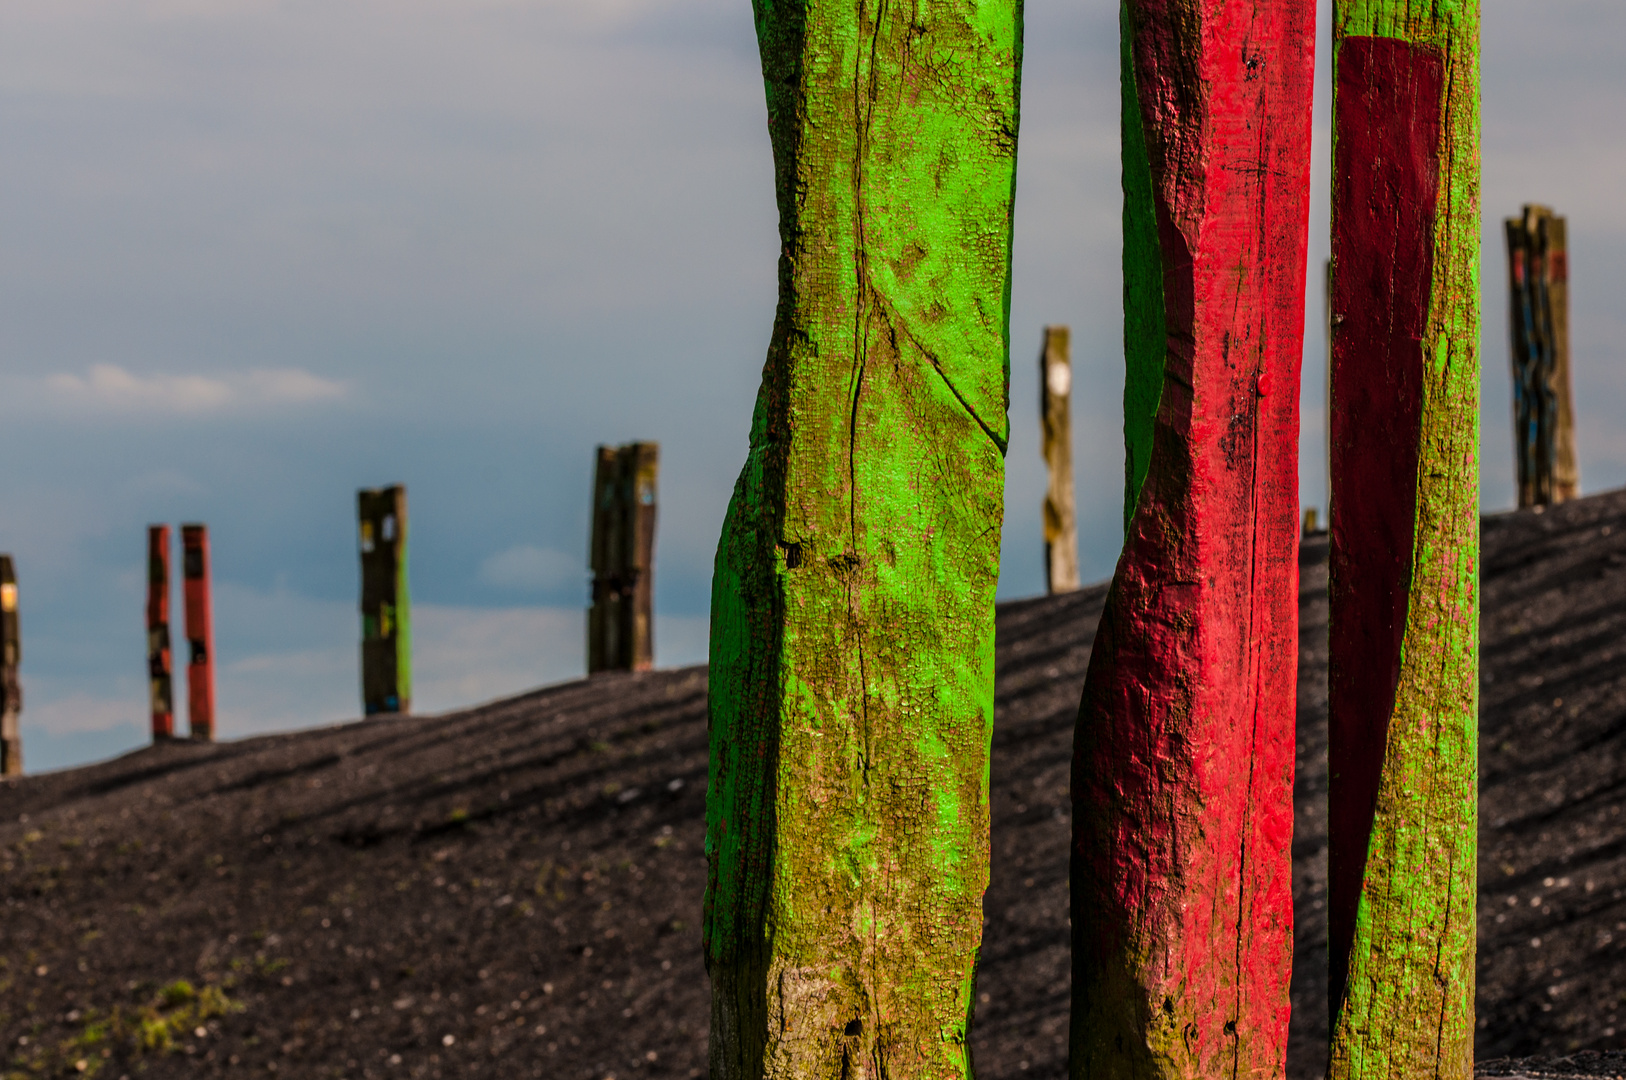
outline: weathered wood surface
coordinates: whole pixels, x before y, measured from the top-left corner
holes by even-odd
[[[1478,0],[1362,0],[1335,4],[1333,477],[1330,570],[1329,771],[1330,1077],[1468,1077],[1472,1070],[1476,859],[1478,520]]]
[[[1044,343],[1040,357],[1041,416],[1042,454],[1047,466],[1048,482],[1043,508],[1047,591],[1051,594],[1073,591],[1080,587],[1070,413],[1072,378],[1069,328],[1065,326],[1047,326],[1044,332]]]
[[[1123,8],[1126,426],[1129,529],[1091,656],[1074,742],[1072,882],[1073,988],[1071,1070],[1077,1079],[1280,1075],[1286,1048],[1292,947],[1291,857],[1298,540],[1297,458],[1299,375],[1304,315],[1314,29],[1313,1],[1193,3],[1141,0]]]
[[[148,528],[148,592],[146,608],[147,653],[151,731],[154,740],[168,739],[174,736],[173,687],[171,665],[171,638],[169,622],[170,594],[170,531],[168,525],[153,525]]]
[[[189,650],[188,677],[188,715],[189,737],[197,741],[213,741],[215,733],[215,685],[209,538],[206,526],[199,524],[184,524],[182,530],[185,629]]]
[[[706,955],[713,988],[710,1052],[713,1078],[966,1077],[970,1071],[967,1036],[989,863],[988,759],[993,707],[994,593],[998,575],[1007,438],[1009,277],[1021,31],[1020,0],[967,0],[919,5],[758,0],[754,5],[766,87],[782,239],[779,306],[751,429],[749,456],[734,491],[717,556],[712,605]]]
[[[19,674],[21,649],[17,586],[13,558],[8,554],[0,556],[0,777],[21,775],[23,771],[23,758],[20,722],[22,695]]]
[[[1510,356],[1512,360],[1517,488],[1520,506],[1549,505],[1577,497],[1579,485],[1570,381],[1567,236],[1566,221],[1546,207],[1527,203],[1520,217],[1505,219],[1510,289]]]
[[[600,446],[597,451],[589,561],[593,579],[588,621],[588,672],[648,670],[653,667],[653,572],[658,483],[659,447],[655,442],[635,442],[618,447]]]
[[[408,510],[405,486],[396,485],[358,491],[358,540],[361,582],[359,603],[362,622],[361,681],[364,714],[410,713],[412,693],[410,591],[408,572]]]

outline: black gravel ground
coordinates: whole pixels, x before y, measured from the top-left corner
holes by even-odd
[[[581,680],[447,716],[372,721],[214,746],[161,745],[94,766],[0,784],[0,1071],[5,1075],[380,1077],[697,1077],[703,1074],[708,992],[699,949],[705,762],[704,672],[687,669]],[[1485,520],[1479,1048],[1486,1075],[1623,1074],[1620,1051],[1626,970],[1626,493],[1609,493],[1546,512],[1502,515]],[[974,1043],[981,1078],[1064,1076],[1067,1003],[1067,775],[1074,715],[1103,588],[1001,606],[993,783],[993,869]],[[1325,1051],[1325,540],[1311,538],[1303,549],[1295,897],[1298,923],[1290,1077],[1319,1076]]]

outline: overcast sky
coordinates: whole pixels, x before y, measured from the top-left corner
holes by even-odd
[[[661,441],[657,662],[702,661],[712,552],[737,469],[773,314],[777,241],[763,92],[747,0],[9,0],[0,7],[0,527],[0,548],[17,556],[24,632],[25,755],[31,769],[92,760],[146,741],[142,566],[147,523],[206,520],[214,545],[222,735],[341,721],[358,712],[354,489],[398,481],[409,485],[418,709],[446,709],[581,673],[589,467],[596,442]],[[1109,575],[1119,535],[1122,466],[1116,0],[1028,0],[1014,275],[1012,407],[1002,598],[1041,591],[1036,362],[1042,325],[1074,327],[1076,456],[1084,576]],[[1510,506],[1512,486],[1501,218],[1527,199],[1551,203],[1570,219],[1579,443],[1586,491],[1626,483],[1626,319],[1613,287],[1626,285],[1626,136],[1626,5],[1616,0],[1486,0],[1484,14],[1484,498],[1487,509]],[[1321,50],[1304,402],[1303,503],[1324,506],[1320,265],[1327,252],[1326,50]]]

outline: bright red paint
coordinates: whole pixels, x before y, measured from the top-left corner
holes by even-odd
[[[1304,309],[1314,3],[1210,3],[1194,19],[1182,4],[1130,3],[1139,102],[1147,137],[1161,243],[1168,350],[1150,465],[1094,646],[1075,739],[1073,1075],[1280,1075],[1285,1053],[1292,944],[1291,852],[1298,597],[1297,409]]]
[[[214,671],[208,535],[205,525],[182,525],[184,589],[186,634],[189,646],[188,682],[189,694],[189,735],[193,740],[212,741],[214,737]]]
[[[1338,51],[1336,175],[1333,238],[1335,331],[1332,361],[1330,606],[1329,759],[1332,775],[1329,826],[1330,991],[1335,1016],[1342,1002],[1389,724],[1397,687],[1411,580],[1423,398],[1423,346],[1432,277],[1444,69],[1438,53],[1399,39],[1347,36]]]

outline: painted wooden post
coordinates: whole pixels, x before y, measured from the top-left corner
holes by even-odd
[[[989,867],[988,757],[993,713],[994,593],[998,577],[1007,425],[1009,277],[1021,30],[1020,0],[965,0],[952,4],[756,0],[754,7],[766,88],[780,220],[779,305],[744,465],[723,528],[713,581],[705,946],[712,986],[711,1077],[969,1077],[968,1029]]]
[[[1073,778],[1071,1073],[1078,1080],[1281,1076],[1285,1067],[1292,940],[1291,848],[1297,651],[1298,405],[1305,304],[1315,0],[1277,2],[1132,0],[1122,8],[1123,171],[1128,533],[1094,643],[1076,730]]]
[[[22,700],[19,672],[21,649],[17,586],[13,558],[7,554],[0,556],[0,777],[19,776],[23,771],[22,743],[19,724]]]
[[[1069,327],[1050,326],[1045,328],[1040,361],[1042,452],[1047,466],[1048,484],[1043,510],[1047,588],[1050,594],[1074,591],[1080,587],[1070,420],[1070,395],[1072,384]]]
[[[148,530],[148,594],[146,610],[147,651],[151,724],[152,736],[155,742],[172,738],[174,734],[171,664],[171,640],[169,622],[170,584],[169,576],[170,556],[170,534],[168,525],[151,525]]]
[[[1330,553],[1329,792],[1330,1078],[1417,1078],[1469,1080],[1473,1064],[1476,902],[1479,426],[1479,16],[1477,0],[1336,0],[1334,7],[1333,376],[1333,480]]]
[[[407,534],[408,522],[406,490],[402,485],[358,491],[358,525],[361,581],[360,610],[362,623],[361,678],[364,715],[411,712],[411,632]]]
[[[1579,490],[1578,462],[1575,447],[1569,349],[1567,230],[1565,219],[1543,206],[1525,205],[1521,217],[1505,219],[1510,284],[1510,329],[1514,392],[1515,444],[1520,507],[1558,503],[1577,497]]]
[[[213,741],[215,733],[215,691],[210,574],[210,549],[206,526],[199,524],[182,524],[182,533],[185,618],[185,631],[189,647],[188,684],[188,717],[190,738],[199,741]]]
[[[600,446],[597,452],[590,560],[593,577],[591,605],[588,614],[588,673],[607,671],[643,671],[653,667],[653,564],[658,482],[659,447],[655,442],[637,442],[618,447]]]

